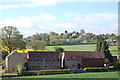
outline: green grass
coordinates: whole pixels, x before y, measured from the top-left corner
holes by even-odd
[[[60,47],[64,48],[65,51],[95,51],[96,47],[96,44],[87,44],[89,45],[85,44],[87,45],[70,45],[56,46],[46,46],[47,51],[48,50],[50,50],[54,51],[55,50],[54,47]],[[117,56],[118,55],[118,51],[117,46],[110,46],[110,48],[109,48],[112,54],[112,55]]]
[[[46,46],[46,49],[49,50],[54,50],[54,47],[61,47],[65,49],[65,51],[94,51],[95,49],[95,44],[92,44],[88,45],[69,45],[57,46]]]
[[[97,73],[86,73],[72,74],[68,74],[54,75],[46,75],[34,76],[30,76],[16,77],[19,78],[118,78],[118,72],[101,72]]]
[[[17,73],[3,73],[3,75],[17,75]]]

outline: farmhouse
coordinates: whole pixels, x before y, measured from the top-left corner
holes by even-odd
[[[59,69],[63,68],[70,69],[78,69],[88,67],[102,67],[104,64],[104,58],[105,60],[104,54],[100,52],[90,51],[65,51],[62,53],[55,52],[51,51],[42,52],[36,51],[30,51],[27,53],[19,53],[15,51],[13,52],[6,57],[6,68],[7,72],[14,72],[16,68],[16,65],[21,64],[23,67],[23,69],[30,70],[38,70],[55,69]]]
[[[25,64],[27,62],[27,58],[26,57],[27,53],[22,53],[24,54],[20,53],[19,53],[15,51],[11,52],[6,58],[6,62],[5,60],[6,66],[6,71],[9,72],[14,72],[16,69],[16,65],[20,64],[21,65],[23,66],[23,69],[26,69]]]

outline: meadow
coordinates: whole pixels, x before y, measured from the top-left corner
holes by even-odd
[[[95,51],[96,47],[96,44],[82,44],[80,45],[69,45],[55,46],[46,46],[46,50],[53,50],[54,51],[55,50],[54,47],[60,47],[64,48],[65,51]],[[110,46],[109,48],[111,52],[112,55],[114,56],[118,56],[118,47],[116,46]]]
[[[47,48],[43,51],[55,51],[55,49],[53,48],[57,47],[61,47],[66,51],[95,51],[96,47],[96,44],[83,44],[79,45],[68,45],[54,46],[48,46],[44,47]],[[111,52],[112,55],[114,56],[118,56],[118,47],[116,46],[110,46],[110,48],[109,48]],[[20,53],[27,53],[29,51],[34,51],[31,49],[28,49],[24,50],[15,50],[18,51]],[[42,50],[38,50],[36,51],[40,51]]]

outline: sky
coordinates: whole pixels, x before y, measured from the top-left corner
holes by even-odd
[[[65,31],[66,30],[69,32],[77,31],[78,32],[82,29],[83,29],[87,32],[89,32],[97,34],[115,33],[116,35],[118,32],[118,4],[117,0],[101,0],[101,2],[98,2],[99,0],[57,0],[1,0],[0,3],[0,28],[4,27],[5,26],[12,26],[17,27],[17,29],[25,36],[23,37],[27,37],[37,33],[45,33],[54,32],[61,33]]]

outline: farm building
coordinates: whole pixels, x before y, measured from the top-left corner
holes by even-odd
[[[33,52],[32,51],[28,52],[29,54],[28,53],[28,58],[27,69],[30,70],[40,70],[53,69],[60,69],[61,65],[60,54],[56,52]]]
[[[42,52],[34,51],[30,51],[27,53],[19,53],[15,51],[13,52],[6,57],[6,68],[8,72],[13,72],[15,70],[16,66],[16,65],[20,64],[22,65],[24,69],[29,70],[38,70],[55,69],[59,69],[63,68],[72,69],[78,69],[88,67],[103,67],[104,65],[104,58],[105,60],[104,54],[100,52],[90,51],[65,51],[62,53],[54,52],[50,51]]]
[[[21,54],[23,53],[19,53],[15,51],[11,52],[6,58],[5,65],[6,63],[6,68],[7,72],[12,72],[16,71],[16,66],[19,64],[23,66],[23,69],[26,69],[25,65],[24,67],[26,60],[27,62],[25,55],[26,57],[27,53]]]
[[[6,71],[9,72],[14,72],[16,70],[16,66],[19,64],[21,64],[23,67],[23,69],[30,70],[39,70],[54,69],[60,69],[61,65],[61,59],[60,61],[61,55],[59,53],[55,52],[44,52],[30,51],[27,53],[19,53],[15,51],[13,51],[13,52],[9,54],[6,58],[6,63],[5,61],[6,65]]]
[[[100,52],[90,51],[65,51],[63,54],[62,59],[62,63],[63,63],[62,67],[69,69],[78,69],[88,67],[103,67],[104,63],[104,58],[105,60],[104,54]]]

